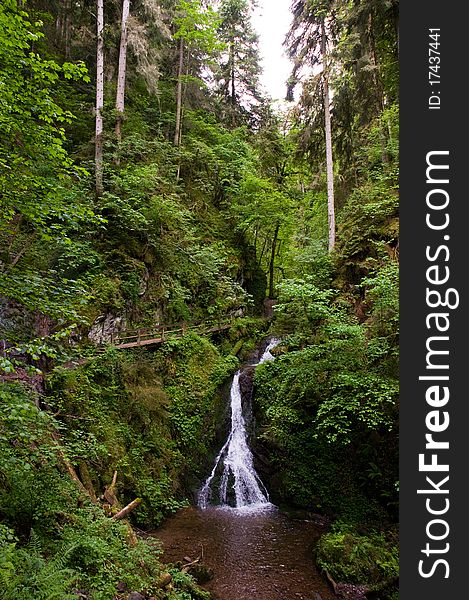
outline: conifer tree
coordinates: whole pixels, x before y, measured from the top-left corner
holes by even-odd
[[[293,7],[293,22],[286,39],[289,53],[295,64],[292,81],[296,83],[298,71],[307,63],[314,69],[321,69],[320,75],[312,78],[321,92],[323,107],[326,160],[328,210],[328,245],[329,251],[333,251],[335,244],[335,208],[334,185],[334,168],[332,142],[330,94],[330,69],[329,38],[337,37],[338,21],[336,17],[336,0],[318,0],[311,2],[304,0],[297,0]]]
[[[262,105],[263,99],[260,89],[259,77],[261,72],[258,37],[251,22],[253,7],[249,0],[222,0],[219,10],[220,20],[219,32],[221,39],[226,45],[226,50],[222,58],[220,67],[216,77],[218,84],[218,90],[226,105],[228,114],[228,120],[233,127],[239,125],[246,117],[249,111],[255,114],[257,108]]]

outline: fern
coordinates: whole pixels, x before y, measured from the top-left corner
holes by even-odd
[[[69,555],[73,551],[74,546],[68,547],[48,560],[43,557],[40,539],[35,532],[31,529],[31,537],[26,547],[15,551],[13,559],[15,571],[0,593],[0,599],[5,600],[16,600],[20,598],[24,600],[72,600],[77,597],[70,593],[70,589],[77,579],[77,573],[66,566]]]

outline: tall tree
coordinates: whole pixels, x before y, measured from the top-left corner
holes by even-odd
[[[97,0],[97,57],[96,80],[96,116],[95,139],[95,165],[96,195],[100,198],[103,194],[103,117],[102,113],[104,105],[104,0]]]
[[[329,85],[330,81],[330,54],[328,50],[328,38],[337,36],[338,22],[336,15],[337,2],[333,0],[297,0],[293,6],[293,22],[286,39],[289,53],[295,64],[292,79],[293,84],[298,81],[298,74],[306,61],[313,70],[321,69],[320,75],[313,78],[322,91],[322,96],[324,119],[324,131],[326,154],[327,193],[328,201],[328,245],[329,251],[333,251],[335,244],[335,207],[334,184],[334,168],[332,140],[331,114]]]
[[[232,126],[236,126],[242,122],[262,104],[264,99],[260,89],[259,77],[261,72],[260,59],[258,44],[258,36],[252,25],[252,3],[247,0],[222,0],[219,10],[220,18],[219,34],[227,48],[223,55],[217,77],[219,91],[228,108],[229,120]]]
[[[174,145],[179,147],[181,140],[183,104],[184,100],[185,76],[196,75],[191,69],[191,59],[196,51],[205,58],[203,66],[207,67],[213,54],[222,49],[216,30],[218,22],[218,18],[214,10],[202,0],[179,0],[176,9],[176,14],[173,20],[177,28],[174,37],[178,42],[178,60],[176,94],[176,109]]]
[[[334,249],[335,243],[335,207],[334,184],[334,167],[332,145],[332,139],[331,116],[329,86],[329,77],[327,61],[327,49],[326,28],[324,18],[321,23],[321,50],[324,63],[322,83],[323,91],[324,117],[326,156],[327,187],[328,207],[328,248],[330,252]]]
[[[183,91],[183,80],[184,58],[184,41],[183,37],[180,37],[178,47],[178,70],[177,79],[176,102],[176,116],[175,123],[174,146],[180,146],[181,134],[182,110],[182,105],[183,101],[182,97]]]
[[[124,116],[125,102],[125,91],[126,71],[128,36],[128,21],[130,9],[130,0],[123,0],[122,10],[121,31],[119,54],[118,73],[116,100],[116,110],[117,114],[115,130],[118,142],[120,142],[122,137],[122,133],[121,129]]]

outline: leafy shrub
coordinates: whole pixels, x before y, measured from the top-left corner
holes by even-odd
[[[321,569],[327,570],[335,581],[359,584],[364,584],[375,588],[383,588],[396,583],[399,572],[399,558],[396,540],[387,540],[382,533],[360,534],[342,523],[336,523],[334,530],[322,536],[317,546],[317,563]]]

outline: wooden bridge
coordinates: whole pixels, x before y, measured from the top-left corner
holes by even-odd
[[[209,321],[193,325],[184,324],[168,326],[162,325],[158,325],[148,329],[143,328],[132,331],[125,331],[120,335],[112,338],[110,343],[117,349],[122,349],[161,344],[171,339],[179,339],[191,331],[200,335],[206,335],[227,330],[233,325],[234,319],[219,321]]]

